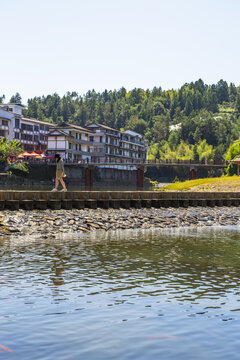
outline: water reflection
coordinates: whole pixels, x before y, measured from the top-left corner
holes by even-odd
[[[211,230],[205,232],[194,230],[188,232],[184,230],[172,233],[147,233],[125,232],[100,234],[90,237],[63,238],[56,240],[16,240],[0,239],[0,284],[1,288],[0,299],[1,305],[0,316],[3,332],[1,342],[5,340],[5,345],[15,349],[12,357],[27,359],[39,358],[25,354],[31,348],[33,339],[41,354],[41,358],[66,358],[69,354],[63,349],[66,342],[70,342],[76,359],[81,355],[85,359],[99,358],[111,359],[113,355],[117,358],[136,359],[134,358],[153,359],[160,355],[166,359],[175,358],[180,350],[182,355],[178,358],[192,358],[181,340],[178,348],[169,350],[168,346],[156,346],[155,350],[148,343],[156,340],[175,341],[190,331],[191,345],[193,353],[201,343],[211,354],[211,359],[218,358],[208,343],[209,335],[220,321],[234,323],[239,317],[240,306],[239,302],[240,284],[239,272],[240,264],[240,233],[234,230]],[[237,326],[235,322],[229,344],[223,353],[223,359],[229,346],[237,347]],[[221,341],[223,333],[220,327],[214,334],[215,342]],[[120,348],[124,345],[129,350],[129,354],[124,353]],[[30,330],[33,325],[37,329],[34,334]],[[58,333],[59,340],[55,340],[54,331]],[[15,345],[22,341],[21,350]],[[44,343],[50,352],[42,349]],[[149,355],[143,358],[142,351]],[[129,323],[125,328],[120,324]],[[63,332],[58,331],[59,323]],[[207,319],[216,319],[208,323]],[[231,336],[225,332],[224,337]],[[113,351],[114,345],[119,349]],[[235,353],[232,358],[238,358]],[[105,335],[106,341],[101,340]],[[194,322],[188,323],[191,318]]]

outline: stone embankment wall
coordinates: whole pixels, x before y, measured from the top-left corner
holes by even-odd
[[[200,206],[240,206],[240,193],[224,192],[169,192],[147,191],[125,191],[121,192],[117,191],[70,191],[65,193],[61,192],[35,191],[0,191],[0,210],[8,209],[11,210],[16,210],[20,208],[27,210],[37,209],[44,210],[48,208],[54,210],[63,209],[67,209],[100,208],[139,208],[143,207],[148,208],[153,207],[157,208],[164,207],[177,207]]]

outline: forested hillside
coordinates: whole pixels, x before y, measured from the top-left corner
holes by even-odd
[[[240,134],[240,88],[231,83],[221,80],[216,85],[207,85],[201,80],[184,85],[178,90],[163,91],[160,87],[156,87],[151,90],[145,90],[136,88],[128,92],[123,88],[117,90],[98,93],[93,90],[88,92],[82,97],[77,92],[67,93],[62,97],[56,94],[29,99],[24,115],[42,120],[57,123],[67,122],[78,124],[83,126],[91,122],[98,122],[116,128],[132,129],[144,135],[150,146],[149,157],[167,159],[175,158],[184,159],[204,159],[223,160],[227,150],[232,142],[238,139]],[[17,94],[10,99],[12,103],[21,101],[21,95]],[[5,101],[2,97],[1,101]]]

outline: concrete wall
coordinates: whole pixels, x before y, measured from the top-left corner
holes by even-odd
[[[54,210],[63,209],[70,209],[75,208],[79,209],[88,208],[128,208],[153,207],[157,208],[164,207],[177,207],[200,206],[240,206],[240,193],[222,192],[215,193],[207,192],[191,192],[185,193],[177,192],[137,191],[126,191],[122,192],[114,191],[72,191],[64,193],[57,193],[45,191],[0,191],[0,210],[8,209],[15,210],[22,208],[26,210],[39,209],[43,210],[49,208]]]

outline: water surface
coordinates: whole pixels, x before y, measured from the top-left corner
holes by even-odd
[[[194,230],[169,232],[146,232],[142,233],[126,232],[96,235],[89,238],[85,236],[70,238],[66,237],[55,240],[0,240],[0,359],[82,359],[86,360],[111,359],[143,360],[168,359],[239,359],[240,302],[240,232],[236,229],[214,229],[198,231]]]

